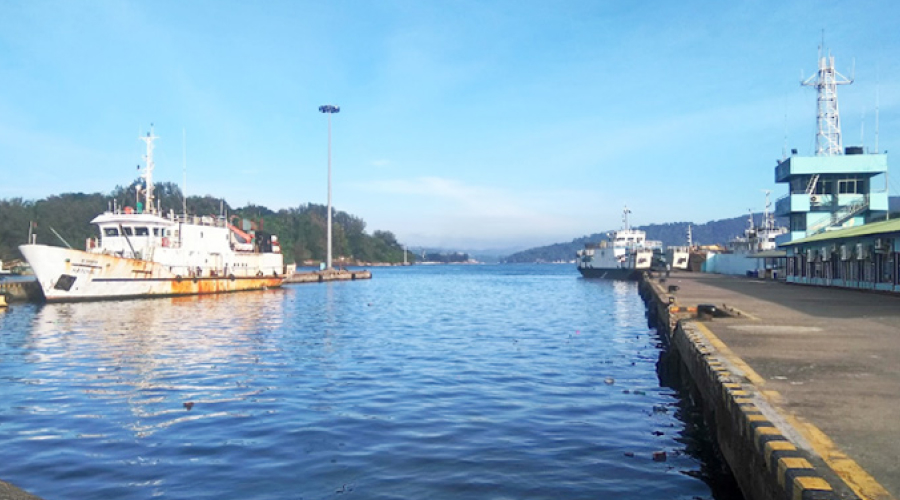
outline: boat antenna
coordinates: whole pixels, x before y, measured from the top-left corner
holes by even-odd
[[[771,220],[771,215],[770,209],[771,205],[770,198],[771,190],[762,190],[765,194],[765,203],[763,215],[763,229],[767,231],[774,229],[774,221]]]
[[[182,205],[183,213],[186,217],[187,214],[186,205],[186,147],[186,130],[187,129],[183,128],[183,172],[182,201]]]
[[[627,205],[625,205],[623,211],[623,218],[624,228],[626,231],[629,230],[628,216],[631,212],[627,207]]]
[[[145,156],[146,162],[146,170],[142,177],[144,178],[146,183],[145,198],[145,205],[147,210],[152,213],[154,211],[153,204],[153,187],[152,176],[155,165],[153,158],[153,152],[154,146],[153,141],[159,138],[153,134],[153,125],[151,122],[151,129],[145,137],[139,137],[146,143],[147,151]]]

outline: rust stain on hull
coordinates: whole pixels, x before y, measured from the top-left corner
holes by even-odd
[[[283,279],[279,277],[266,277],[232,278],[223,277],[221,278],[190,278],[174,279],[170,281],[171,295],[199,295],[245,291],[259,290],[270,288],[280,287]]]

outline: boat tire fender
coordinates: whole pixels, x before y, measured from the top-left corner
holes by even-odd
[[[234,274],[230,274],[229,276],[229,280],[231,281],[235,281],[235,279],[236,279]]]
[[[175,281],[180,283],[182,281],[182,277],[181,275],[176,275],[175,280]]]

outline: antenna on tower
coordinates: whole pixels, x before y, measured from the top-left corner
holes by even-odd
[[[880,155],[879,144],[879,87],[880,89],[879,71],[876,67],[876,93],[875,116],[875,153]]]
[[[818,73],[800,82],[802,86],[808,86],[817,88],[817,121],[816,156],[826,156],[839,155],[843,153],[843,149],[837,93],[837,85],[852,84],[854,79],[849,79],[835,70],[833,56],[823,56],[824,38],[824,29],[823,32],[823,41],[819,48]]]
[[[788,141],[787,116],[787,112],[785,112],[784,119],[784,140],[783,145],[782,160],[787,159]]]
[[[864,137],[865,115],[865,108],[864,108],[861,114],[860,133],[860,144],[864,149],[865,143]]]

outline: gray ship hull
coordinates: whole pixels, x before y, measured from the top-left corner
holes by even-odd
[[[625,268],[602,268],[580,267],[578,269],[584,278],[595,279],[629,280],[638,280],[641,276],[644,270],[640,270]]]

